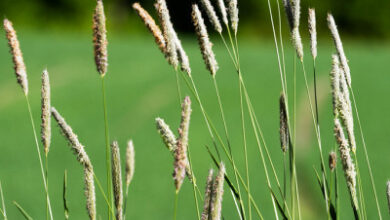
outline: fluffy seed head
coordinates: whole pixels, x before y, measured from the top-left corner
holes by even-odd
[[[133,178],[135,169],[135,154],[133,142],[132,140],[129,140],[127,144],[126,153],[126,183],[127,187],[129,186]]]
[[[123,216],[122,212],[123,202],[123,192],[122,185],[121,168],[120,155],[119,146],[117,141],[114,141],[111,145],[111,153],[112,159],[111,157],[112,167],[112,180],[114,196],[114,200],[116,211],[116,219],[118,220],[122,220]]]
[[[212,49],[212,43],[210,42],[206,27],[200,11],[197,5],[195,3],[192,7],[192,18],[195,28],[203,59],[206,65],[206,67],[210,72],[213,77],[214,77],[219,67],[218,66],[214,53]]]
[[[291,0],[292,11],[293,15],[293,20],[294,28],[298,28],[299,27],[300,19],[300,0]]]
[[[162,28],[163,34],[166,44],[166,51],[165,55],[168,62],[171,66],[172,65],[176,70],[178,66],[178,60],[177,47],[177,43],[175,38],[176,34],[170,19],[169,11],[167,7],[166,2],[165,0],[157,0],[155,7],[157,11],[160,21]]]
[[[220,10],[220,12],[222,16],[222,20],[226,26],[227,24],[228,26],[227,11],[226,7],[224,1],[224,0],[218,0],[218,6]]]
[[[340,110],[340,105],[338,95],[339,97],[340,91],[340,70],[339,65],[340,67],[338,55],[334,54],[332,56],[332,69],[330,74],[331,78],[331,82],[333,101],[333,112],[335,117],[338,117]]]
[[[309,12],[308,15],[309,15],[308,19],[308,23],[310,35],[311,49],[311,53],[314,59],[317,57],[317,39],[316,24],[315,9],[309,8]]]
[[[215,30],[220,33],[222,32],[222,27],[214,9],[214,8],[211,3],[210,0],[201,0],[201,4],[203,5],[204,10],[205,10],[208,17]]]
[[[303,54],[304,56],[303,49],[302,40],[299,32],[299,28],[298,27],[294,27],[291,34],[292,34],[292,38],[293,44],[295,48],[298,57],[302,62],[303,60]]]
[[[228,11],[231,23],[231,26],[233,31],[235,35],[237,35],[238,27],[239,18],[238,17],[238,9],[237,0],[228,0]]]
[[[355,166],[352,159],[350,152],[350,148],[348,146],[348,142],[345,137],[340,121],[336,117],[335,122],[335,126],[334,130],[336,139],[339,146],[340,156],[343,167],[344,174],[347,182],[348,187],[353,203],[355,207],[359,207],[358,206],[356,191],[356,175]]]
[[[284,94],[282,93],[279,100],[280,106],[280,136],[281,148],[284,154],[289,148],[290,137],[289,134],[289,128],[288,124],[287,111],[286,105],[285,98]]]
[[[213,187],[214,183],[213,176],[213,169],[209,169],[209,174],[207,178],[206,187],[205,191],[204,202],[203,211],[201,216],[201,220],[209,220],[210,211],[210,205],[213,194]]]
[[[152,34],[155,39],[155,41],[159,48],[162,53],[165,54],[166,43],[163,35],[159,27],[155,22],[155,21],[145,9],[143,9],[141,5],[137,2],[132,5],[132,6],[139,16],[143,21],[145,25],[149,30]]]
[[[351,79],[350,70],[347,59],[345,55],[343,47],[335,21],[332,15],[330,14],[329,13],[327,17],[328,25],[329,29],[330,29],[335,46],[341,62],[341,66],[344,71],[345,77],[347,81],[348,86],[351,87]]]
[[[4,19],[3,23],[5,32],[6,32],[6,38],[7,38],[11,53],[13,58],[14,68],[17,79],[18,84],[20,85],[23,90],[24,93],[27,97],[28,93],[28,85],[26,69],[24,62],[22,53],[20,47],[19,41],[18,41],[15,29],[14,29],[12,24],[8,19]]]
[[[54,107],[51,107],[51,113],[54,118],[57,122],[60,128],[62,133],[69,143],[72,149],[77,156],[77,159],[84,169],[85,197],[86,195],[86,206],[90,220],[96,220],[96,202],[94,180],[94,173],[92,164],[84,148],[85,148],[79,141],[77,135],[73,131],[71,127],[67,124],[65,120],[58,112]]]
[[[97,69],[97,70],[102,77],[106,74],[108,65],[107,52],[106,19],[105,17],[103,4],[102,0],[97,0],[97,4],[93,15],[93,35],[94,53],[95,61]]]
[[[329,167],[332,172],[336,167],[337,163],[337,156],[335,152],[333,151],[329,153]]]
[[[50,106],[51,108],[50,99],[50,88],[49,75],[47,71],[48,70],[44,70],[42,74],[41,98],[41,138],[44,149],[45,154],[47,157],[49,150],[51,138],[51,117]]]
[[[224,191],[223,188],[225,172],[225,168],[224,163],[221,162],[219,169],[219,172],[216,177],[213,189],[213,195],[211,203],[211,219],[219,220],[223,218],[221,218],[222,204],[223,195]]]
[[[187,157],[188,139],[189,128],[191,111],[191,101],[188,95],[184,100],[182,106],[181,121],[180,126],[178,130],[179,134],[179,137],[177,141],[177,147],[175,151],[174,158],[174,171],[173,175],[177,194],[180,189],[186,174],[186,168],[189,162]]]
[[[161,137],[165,145],[168,149],[170,152],[174,152],[176,149],[176,138],[172,131],[162,118],[155,118],[157,130]]]
[[[181,70],[185,72],[190,76],[191,74],[191,70],[190,66],[189,59],[185,51],[182,46],[180,39],[178,38],[176,32],[175,34],[175,39],[177,51],[178,59],[179,63],[180,61]]]

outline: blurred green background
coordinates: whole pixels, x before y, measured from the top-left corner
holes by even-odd
[[[130,188],[127,219],[170,219],[173,213],[174,189],[172,177],[173,158],[163,145],[155,129],[154,119],[162,116],[174,131],[178,126],[180,118],[174,71],[167,64],[152,38],[130,8],[132,1],[105,1],[107,8],[109,51],[109,70],[107,76],[108,109],[111,139],[119,141],[123,160],[126,142],[130,137],[134,140],[136,155],[136,169],[133,183]],[[0,13],[14,22],[24,55],[28,73],[31,102],[37,127],[40,119],[40,74],[45,67],[49,71],[52,90],[52,103],[65,118],[79,137],[91,159],[98,177],[105,183],[105,163],[104,130],[100,78],[94,66],[91,33],[91,20],[94,1],[12,1],[2,0],[0,4]],[[329,74],[331,66],[331,55],[334,51],[324,20],[327,11],[334,12],[341,32],[346,53],[350,61],[353,86],[356,96],[376,181],[383,217],[388,219],[385,184],[390,175],[386,169],[389,165],[389,118],[385,113],[390,111],[390,106],[386,100],[389,93],[390,45],[387,41],[389,20],[385,17],[390,5],[387,1],[376,1],[376,5],[362,0],[345,3],[337,1],[317,2],[303,1],[303,23],[301,31],[306,49],[306,67],[312,89],[312,67],[308,49],[308,35],[305,23],[307,6],[315,6],[318,12],[319,29],[318,86],[321,129],[325,154],[335,148]],[[40,171],[24,97],[16,82],[6,40],[2,31],[0,50],[0,130],[1,137],[0,173],[9,219],[22,219],[11,201],[17,201],[36,219],[43,219],[45,215],[45,200]],[[239,38],[242,71],[280,179],[283,172],[282,155],[279,144],[279,98],[281,86],[266,1],[239,1],[241,15]],[[298,119],[297,162],[303,214],[304,219],[326,219],[326,213],[313,168],[319,169],[318,153],[300,67],[297,66]],[[62,192],[62,181],[64,170],[68,170],[70,219],[87,219],[83,189],[82,169],[53,121],[52,126],[53,137],[49,158],[49,187],[55,219],[63,219]],[[223,130],[211,77],[205,69],[189,19],[189,2],[168,1],[175,24],[180,31],[179,35],[190,58],[193,75],[206,109],[222,135]],[[244,159],[242,145],[237,77],[228,55],[219,37],[211,36],[220,67],[217,76],[229,128],[234,153],[240,170],[244,174]],[[214,167],[204,145],[212,145],[200,111],[192,96],[194,104],[190,132],[190,145],[192,160],[200,189],[203,190],[208,169]],[[247,116],[248,144],[252,193],[266,220],[274,218],[270,199],[258,149]],[[178,219],[196,219],[191,184],[186,180],[180,193]],[[359,161],[362,174],[368,215],[370,219],[378,218],[362,152],[360,138],[357,136]],[[348,219],[352,217],[345,181],[339,165],[341,219]],[[294,55],[287,31],[284,34],[289,91],[292,95],[292,74]],[[223,211],[224,219],[238,219],[237,213],[230,193],[225,184]],[[106,207],[100,191],[96,187],[98,215],[105,219]],[[140,2],[152,10],[152,1]],[[190,94],[182,80],[183,94]],[[286,30],[286,22],[283,13],[282,21]],[[232,173],[232,168],[228,165],[228,172]]]

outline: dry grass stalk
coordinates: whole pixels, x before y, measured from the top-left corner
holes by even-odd
[[[311,51],[311,53],[314,59],[316,59],[317,55],[317,37],[316,26],[316,22],[315,9],[311,8],[309,8],[308,15],[308,23],[310,35]]]
[[[214,181],[213,178],[213,169],[209,169],[209,174],[207,178],[206,187],[205,191],[204,202],[203,211],[201,216],[201,220],[209,220],[210,210],[210,206],[213,190]]]
[[[224,0],[218,0],[218,6],[220,10],[220,12],[222,16],[222,20],[226,26],[228,25],[227,12],[226,6],[225,5]]]
[[[126,183],[127,187],[129,186],[133,178],[135,169],[135,154],[133,142],[132,140],[129,140],[127,144],[126,155]]]
[[[27,97],[28,93],[28,85],[26,69],[24,62],[22,53],[20,47],[19,41],[18,41],[16,32],[12,24],[8,19],[4,19],[3,23],[6,34],[6,38],[7,38],[10,49],[10,51],[13,57],[14,68],[17,79],[18,84],[20,85],[23,90],[24,93]]]
[[[200,11],[197,5],[195,4],[193,5],[192,6],[192,19],[194,24],[200,47],[204,62],[205,62],[207,68],[210,72],[213,77],[214,77],[218,69],[219,68],[213,51],[211,42],[210,42],[206,27]]]
[[[176,69],[177,69],[179,61],[178,60],[177,47],[176,34],[170,19],[169,11],[167,7],[166,2],[165,0],[157,0],[155,7],[157,11],[160,21],[162,27],[163,35],[165,40],[166,46],[165,55],[170,65],[171,65]]]
[[[116,211],[116,220],[122,220],[123,218],[123,209],[122,211],[123,205],[123,192],[122,183],[121,170],[120,153],[119,146],[117,141],[114,141],[111,145],[111,152],[112,160],[111,158],[112,166],[112,181],[114,196],[114,200]]]
[[[332,15],[330,14],[329,13],[327,17],[328,25],[328,26],[331,32],[334,42],[339,58],[341,62],[342,69],[344,70],[345,77],[347,81],[348,86],[351,87],[351,79],[350,70],[347,59],[345,55],[341,39],[334,19]]]
[[[180,189],[186,174],[186,168],[189,163],[187,155],[188,141],[189,126],[190,122],[191,108],[191,101],[188,95],[184,100],[182,106],[181,121],[179,130],[179,137],[177,141],[177,148],[174,154],[174,171],[173,176],[175,184],[176,189],[176,193],[178,193]]]
[[[97,70],[102,77],[104,77],[107,71],[108,62],[107,55],[107,47],[106,22],[106,18],[104,13],[104,9],[102,0],[97,0],[97,4],[93,15],[93,35],[94,53],[95,61],[97,69]]]
[[[219,20],[217,15],[214,9],[214,8],[211,3],[210,0],[201,0],[201,4],[203,5],[204,10],[205,10],[210,22],[213,26],[215,30],[219,33],[222,33],[222,27]]]
[[[162,118],[155,118],[157,130],[161,137],[165,145],[168,149],[170,152],[174,152],[176,149],[176,138],[172,131]]]
[[[47,70],[45,69],[42,74],[42,78],[41,97],[41,138],[44,149],[44,150],[46,157],[47,157],[49,150],[51,139],[51,114],[50,109],[51,105],[50,96],[50,88],[49,75]]]
[[[343,167],[344,173],[347,183],[347,185],[354,205],[358,210],[358,203],[356,189],[356,175],[355,166],[352,159],[350,152],[350,149],[348,145],[348,142],[345,137],[344,132],[339,119],[336,118],[334,122],[335,124],[334,133],[339,146],[340,156]]]
[[[77,156],[77,159],[84,169],[85,197],[86,195],[86,206],[90,220],[96,220],[96,202],[94,180],[94,173],[92,164],[84,148],[85,148],[79,141],[77,135],[73,131],[71,127],[67,124],[65,120],[58,112],[53,106],[51,109],[51,113],[54,118],[57,122],[60,128],[62,133],[69,143],[72,149]]]
[[[222,202],[224,190],[223,187],[224,183],[225,171],[225,167],[224,163],[220,162],[219,172],[215,179],[213,190],[213,193],[211,203],[211,219],[214,220],[219,220],[223,218],[221,218],[222,206]]]
[[[329,167],[332,172],[333,172],[336,167],[337,163],[337,156],[335,152],[333,151],[329,153]]]
[[[235,35],[237,35],[238,27],[239,18],[238,17],[238,7],[237,0],[227,0],[228,2],[228,11],[231,23],[231,26],[233,31]]]
[[[132,5],[132,6],[139,16],[143,21],[145,25],[149,30],[152,34],[155,39],[155,41],[159,48],[162,53],[165,54],[166,43],[163,35],[159,27],[156,23],[155,21],[145,9],[143,9],[141,5],[137,2]]]
[[[287,115],[287,111],[284,93],[282,93],[279,100],[280,102],[280,136],[281,148],[284,154],[289,148],[290,141],[289,128]]]

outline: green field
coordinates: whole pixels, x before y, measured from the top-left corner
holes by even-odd
[[[155,129],[154,117],[163,117],[173,130],[179,124],[180,114],[174,73],[158,50],[151,37],[115,36],[109,35],[109,70],[107,76],[108,109],[111,139],[119,141],[123,157],[126,142],[130,137],[134,140],[136,155],[136,167],[134,180],[130,188],[127,219],[171,219],[173,214],[174,188],[172,177],[173,159],[162,143]],[[100,78],[95,69],[90,35],[37,33],[22,30],[18,32],[27,67],[32,107],[37,127],[40,119],[40,73],[47,67],[51,78],[52,104],[66,119],[85,146],[100,180],[105,183],[105,159],[104,130]],[[5,37],[0,38],[0,132],[1,136],[0,177],[4,192],[9,219],[22,218],[11,202],[15,200],[23,206],[34,219],[45,219],[45,198],[38,160],[23,94],[16,82]],[[390,175],[388,171],[390,150],[388,146],[390,117],[386,115],[390,110],[387,98],[389,93],[390,45],[377,42],[345,40],[344,46],[351,65],[353,86],[356,96],[376,181],[383,217],[388,218],[387,204],[385,194],[385,184]],[[279,142],[279,105],[278,100],[281,90],[280,78],[273,41],[269,39],[240,39],[240,52],[243,74],[280,179],[283,175],[282,155]],[[320,190],[316,182],[313,166],[319,169],[318,151],[303,82],[301,67],[298,65],[297,146],[297,166],[304,219],[325,219],[326,214]],[[64,170],[68,170],[68,190],[71,219],[86,219],[82,170],[53,120],[52,125],[53,136],[49,157],[49,189],[55,219],[63,219],[62,186]],[[219,38],[214,37],[214,47],[220,67],[217,77],[225,110],[234,154],[240,170],[244,173],[244,158],[242,143],[237,75]],[[324,150],[326,154],[335,147],[329,74],[333,49],[329,38],[320,40],[318,63],[319,99],[320,119]],[[193,99],[193,111],[190,132],[190,146],[192,160],[199,187],[203,191],[206,175],[213,164],[204,146],[212,144],[199,108]],[[223,131],[211,77],[205,69],[194,36],[188,36],[183,43],[189,55],[193,73],[206,109],[222,135]],[[258,149],[247,117],[248,140],[251,181],[251,190],[266,220],[274,217],[270,198]],[[191,183],[186,180],[180,193],[178,219],[196,219]],[[359,155],[369,219],[377,219],[376,209],[362,152],[360,137],[357,135]],[[352,217],[345,181],[338,163],[341,194],[341,220]],[[225,184],[223,211],[224,219],[239,219],[229,189]],[[292,94],[293,52],[288,45],[286,57],[290,95]],[[98,215],[105,219],[106,207],[101,193],[96,189]],[[312,71],[311,58],[306,56],[306,68],[312,83]],[[228,165],[228,172],[232,174],[232,169]],[[182,81],[182,89],[186,87]]]

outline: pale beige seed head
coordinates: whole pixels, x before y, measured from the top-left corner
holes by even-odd
[[[19,41],[18,41],[16,32],[12,24],[8,19],[4,19],[3,23],[6,34],[6,38],[7,38],[11,53],[13,58],[14,68],[17,79],[18,84],[20,85],[23,90],[24,93],[27,97],[28,93],[28,85],[26,69],[24,62],[22,53],[20,47]]]
[[[279,100],[280,108],[280,140],[282,152],[285,153],[289,149],[290,139],[288,122],[287,113],[287,107],[286,105],[284,93],[282,93]]]
[[[157,130],[161,137],[165,145],[168,149],[170,152],[174,152],[176,150],[177,146],[176,136],[173,133],[169,126],[165,122],[162,118],[157,118],[155,119],[156,123],[156,126]]]
[[[389,211],[390,213],[390,181],[387,181],[386,191],[387,193],[387,198]]]
[[[155,41],[159,48],[161,52],[165,55],[165,53],[166,43],[163,35],[159,27],[156,23],[155,21],[145,9],[137,2],[132,5],[132,6],[139,16],[143,21],[145,25],[152,34],[155,39]]]
[[[300,4],[300,0],[291,0],[292,11],[293,15],[293,24],[294,28],[299,28],[300,20],[300,15],[301,11]]]
[[[174,171],[173,176],[177,194],[180,189],[186,174],[186,168],[189,162],[187,157],[188,141],[189,126],[190,122],[191,108],[191,102],[189,96],[186,96],[182,104],[181,122],[178,130],[179,134],[179,137],[177,141],[177,148],[174,155]]]
[[[205,10],[210,22],[213,26],[215,30],[219,33],[222,33],[222,27],[219,20],[217,15],[214,9],[214,8],[211,3],[210,0],[201,0],[201,3],[204,9]]]
[[[175,68],[173,69],[177,69],[179,63],[178,59],[177,48],[177,43],[175,38],[176,34],[171,21],[169,11],[165,0],[157,0],[155,7],[157,11],[160,21],[162,27],[163,35],[165,40],[166,46],[165,51],[166,51],[165,55],[167,60],[169,61],[167,62]]]
[[[337,163],[337,156],[335,152],[333,151],[329,153],[329,159],[328,157],[329,167],[332,172],[333,172],[336,167]]]
[[[303,62],[303,55],[304,57],[302,41],[299,31],[299,29],[298,27],[294,27],[291,34],[292,34],[292,38],[293,44],[295,48],[297,55],[301,62],[302,60]]]
[[[84,148],[85,148],[79,141],[77,135],[73,131],[71,127],[67,124],[65,120],[58,112],[54,107],[51,107],[51,113],[56,121],[60,128],[62,133],[69,143],[72,149],[77,156],[77,159],[84,168],[84,179],[85,187],[86,205],[89,217],[92,220],[96,220],[96,201],[94,181],[94,173],[92,164]]]
[[[190,66],[189,59],[185,51],[182,46],[182,44],[175,31],[175,38],[176,46],[177,50],[178,60],[180,64],[181,70],[185,72],[190,76],[191,74],[191,70]]]
[[[224,0],[218,0],[218,5],[220,12],[222,16],[222,20],[226,26],[228,25],[227,10],[225,5]]]
[[[340,75],[339,60],[338,55],[334,54],[332,56],[332,69],[330,73],[331,79],[332,94],[333,100],[333,112],[335,117],[337,117],[339,116],[340,108],[340,102],[338,97],[340,93]]]
[[[195,29],[197,35],[200,48],[206,67],[210,72],[213,77],[214,77],[219,67],[215,58],[215,55],[212,49],[212,43],[210,42],[206,27],[200,11],[197,5],[195,3],[192,7],[192,18]]]
[[[340,156],[340,157],[343,167],[344,174],[347,182],[348,187],[353,203],[357,208],[358,206],[356,188],[356,175],[355,166],[350,153],[350,149],[348,145],[348,142],[345,137],[340,121],[336,117],[335,122],[335,126],[334,131],[337,142],[339,146]]]
[[[47,70],[45,69],[42,74],[41,98],[41,138],[44,149],[44,150],[46,157],[47,157],[49,150],[51,139],[51,114],[50,110],[51,106],[50,95],[50,88],[49,75]]]
[[[209,220],[210,213],[211,209],[210,211],[211,200],[213,195],[213,188],[214,184],[213,175],[213,169],[210,169],[209,171],[209,175],[208,175],[206,184],[204,200],[203,211],[201,216],[201,220]]]
[[[135,169],[135,154],[133,142],[132,140],[129,140],[127,144],[126,155],[126,183],[127,187],[129,186],[133,178]]]
[[[107,43],[106,18],[104,13],[104,9],[102,0],[97,0],[97,4],[93,15],[93,35],[94,53],[95,61],[98,73],[103,77],[104,77],[107,71],[108,62],[107,55],[108,57],[107,50]]]
[[[123,194],[121,168],[120,153],[119,146],[117,141],[114,141],[111,145],[111,156],[112,156],[111,160],[112,174],[112,181],[114,197],[114,201],[116,212],[116,220],[122,220],[123,218]]]
[[[317,37],[316,26],[316,22],[315,9],[311,8],[309,8],[308,15],[308,23],[310,35],[311,51],[312,56],[315,60],[317,56]]]
[[[225,171],[225,167],[224,163],[220,163],[219,171],[215,179],[215,181],[213,189],[213,195],[211,203],[211,219],[216,220],[221,220],[222,206],[222,202],[224,190],[223,187],[224,183]]]
[[[231,23],[231,26],[233,31],[235,35],[237,35],[238,27],[239,18],[238,17],[238,7],[237,0],[227,0],[228,2],[228,11]]]
[[[328,25],[329,29],[330,29],[332,36],[337,52],[338,53],[342,68],[344,71],[345,77],[347,81],[348,86],[351,87],[351,79],[350,70],[347,59],[345,55],[341,39],[334,19],[332,15],[330,14],[329,13],[327,17]]]

